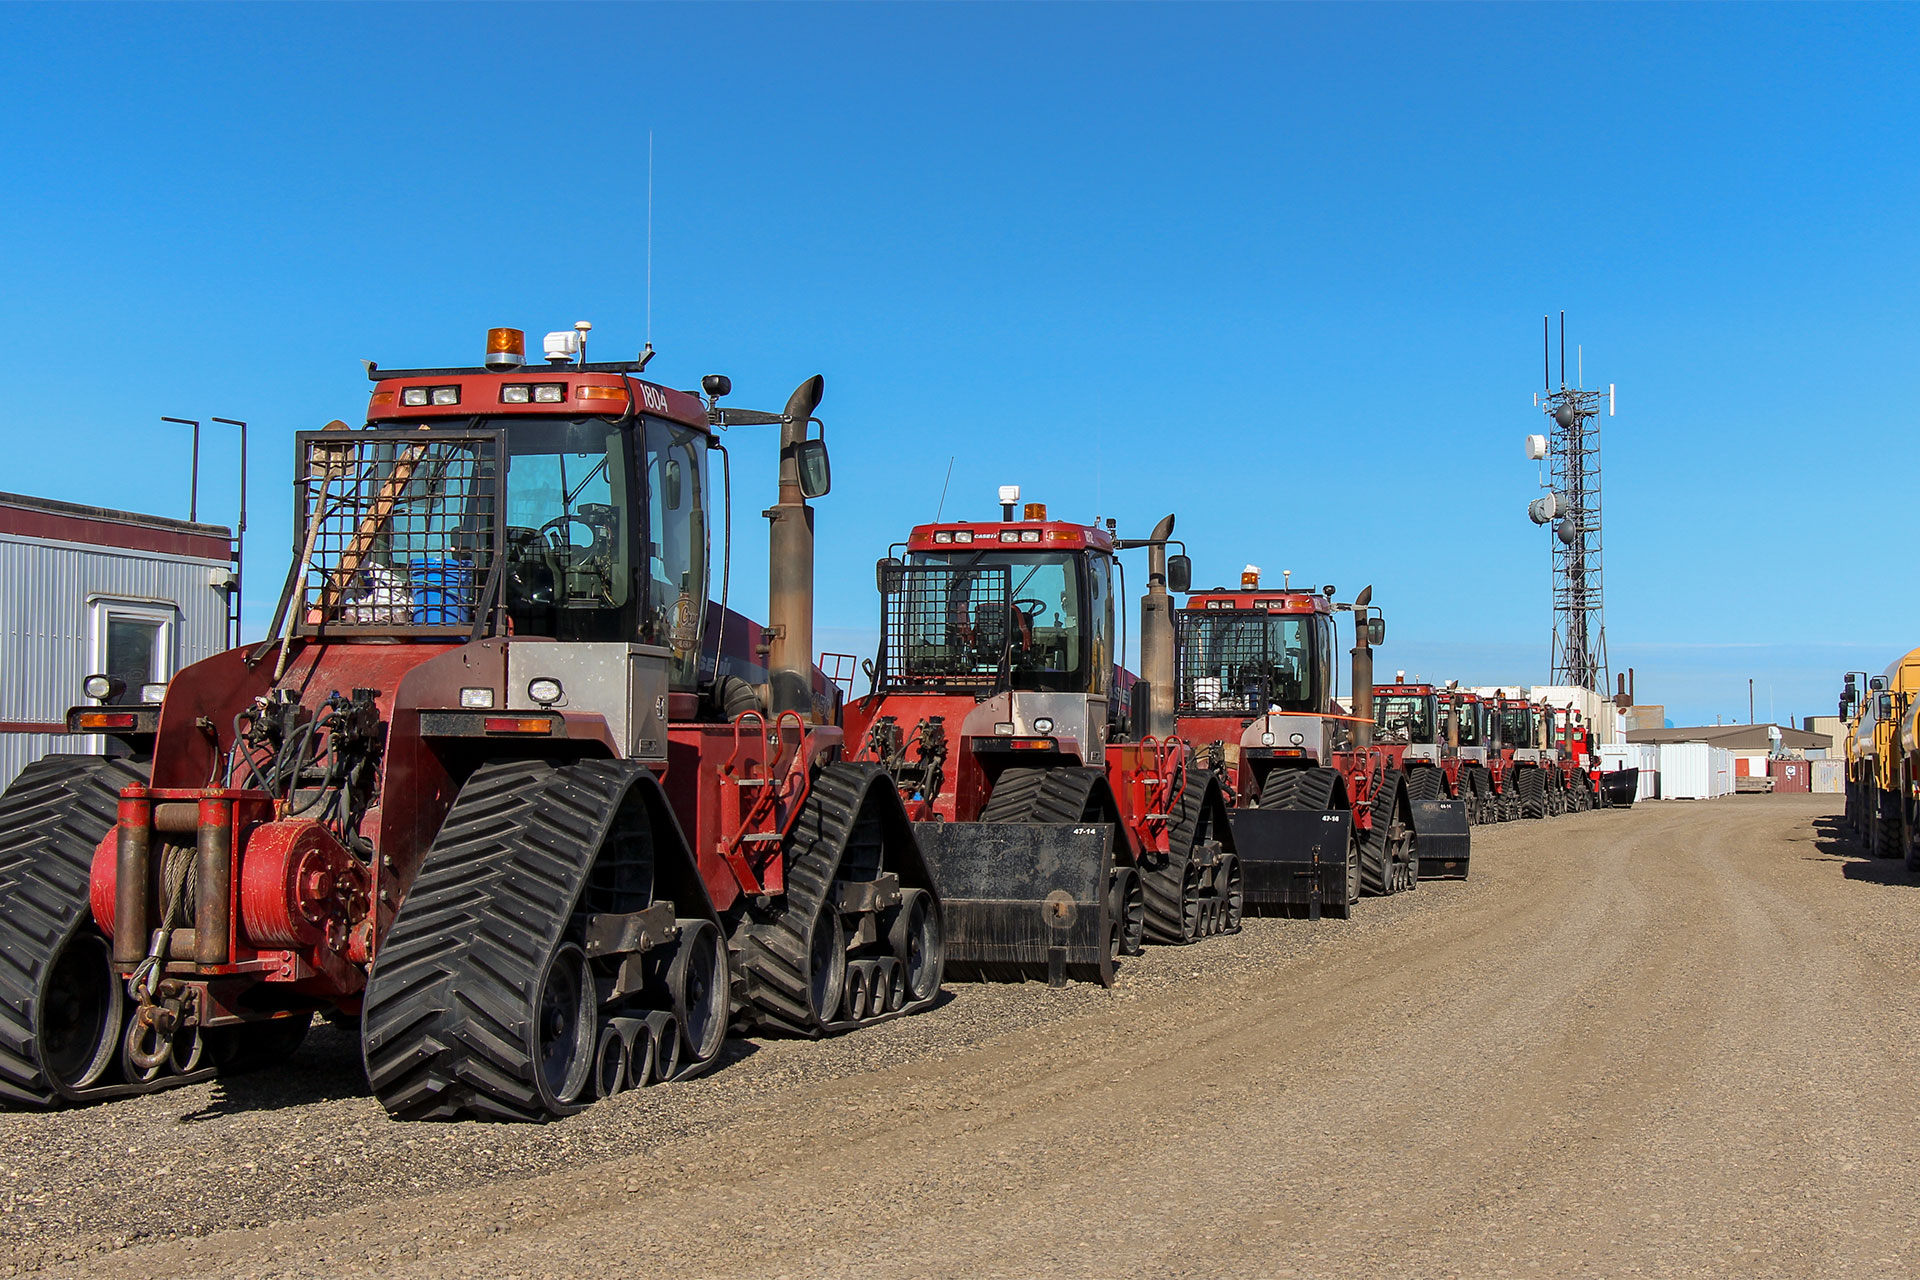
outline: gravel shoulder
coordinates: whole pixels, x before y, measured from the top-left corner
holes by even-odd
[[[1910,1096],[1920,1018],[1912,997],[1920,886],[1895,863],[1871,863],[1835,836],[1837,797],[1739,797],[1476,829],[1473,878],[1363,905],[1354,922],[1253,921],[1240,936],[1143,956],[1114,989],[960,986],[937,1011],[829,1042],[743,1041],[726,1069],[703,1081],[627,1094],[554,1126],[394,1125],[367,1095],[352,1037],[323,1028],[280,1074],[55,1114],[0,1114],[0,1271],[131,1276],[315,1274],[530,1277],[608,1270],[718,1276],[1102,1276],[1893,1275],[1920,1271],[1920,1213],[1909,1190],[1920,1167],[1920,1128]]]

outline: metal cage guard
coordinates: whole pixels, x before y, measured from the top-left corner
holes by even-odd
[[[504,555],[504,433],[497,431],[320,431],[298,433],[296,471],[301,496],[295,538],[304,555],[294,633],[464,638],[492,632],[500,594],[497,580]]]

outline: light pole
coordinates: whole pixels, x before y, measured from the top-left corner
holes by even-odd
[[[213,416],[211,422],[238,427],[240,436],[239,477],[239,507],[234,557],[235,575],[233,637],[232,643],[237,647],[241,641],[241,630],[243,625],[244,537],[247,525],[247,422]]]
[[[167,423],[192,426],[193,430],[192,456],[190,490],[190,508],[189,521],[197,524],[197,488],[200,435],[200,421],[164,416],[160,419]]]

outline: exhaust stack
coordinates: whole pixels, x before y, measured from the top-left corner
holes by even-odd
[[[1356,719],[1354,738],[1355,750],[1363,752],[1372,746],[1374,723],[1373,690],[1373,662],[1371,640],[1369,633],[1371,589],[1370,584],[1356,596],[1353,609],[1355,624],[1355,642],[1352,654],[1353,702],[1352,714]]]
[[[1148,587],[1141,604],[1141,650],[1142,676],[1150,685],[1146,733],[1162,738],[1173,736],[1177,728],[1175,712],[1175,648],[1171,598],[1168,588],[1168,543],[1175,525],[1175,515],[1169,514],[1154,529],[1150,537]]]
[[[770,522],[770,576],[768,668],[769,672],[769,704],[773,717],[790,710],[811,721],[814,711],[813,673],[814,553],[813,512],[801,488],[796,449],[806,438],[809,421],[823,396],[824,378],[817,374],[795,388],[782,415],[778,502],[765,513]]]

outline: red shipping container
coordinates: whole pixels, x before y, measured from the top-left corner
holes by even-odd
[[[1769,762],[1769,775],[1774,779],[1774,793],[1810,793],[1812,764],[1804,760],[1774,760]]]

